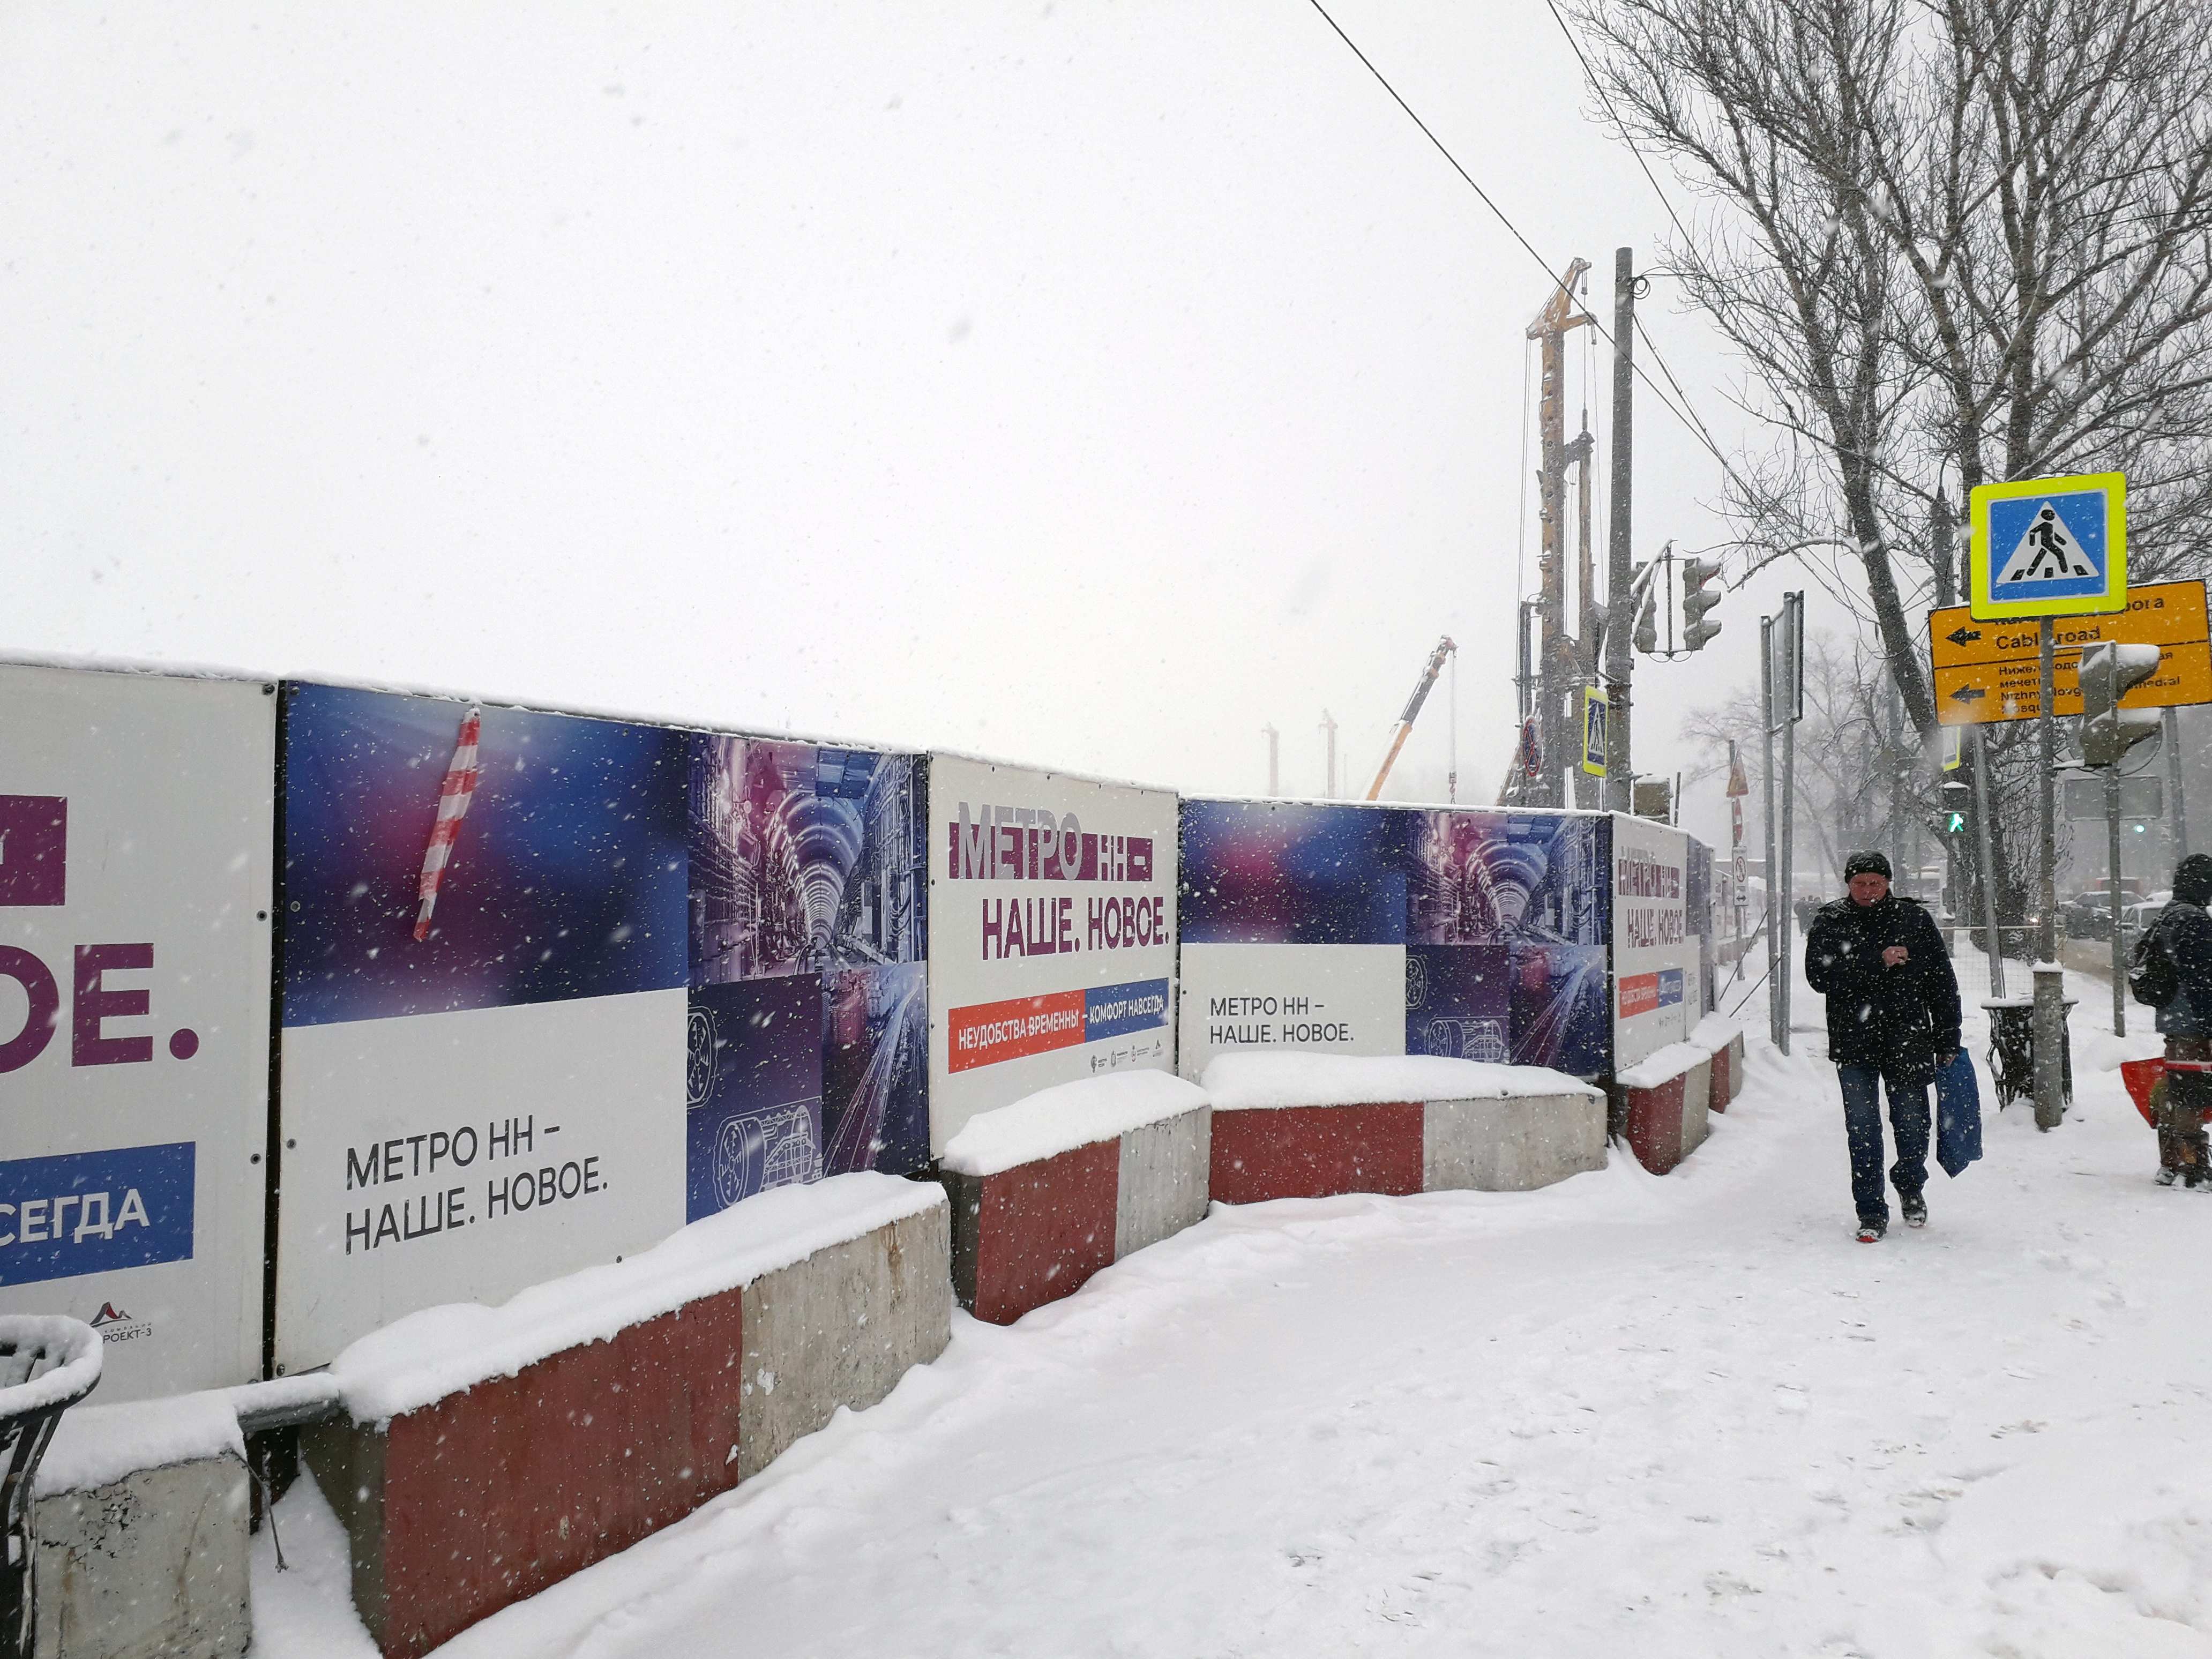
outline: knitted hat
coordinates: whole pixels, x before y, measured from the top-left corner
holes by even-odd
[[[2212,856],[2197,853],[2182,860],[2175,871],[2172,890],[2176,899],[2201,905],[2212,899]]]
[[[1846,883],[1857,875],[1867,873],[1879,874],[1887,880],[1892,877],[1892,867],[1887,857],[1878,850],[1863,850],[1852,853],[1846,860],[1844,868],[1844,878]]]

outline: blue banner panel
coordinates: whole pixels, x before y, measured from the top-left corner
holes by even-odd
[[[1604,946],[1529,941],[1511,945],[1513,1063],[1547,1066],[1587,1079],[1609,1069],[1611,1027],[1607,985],[1608,953]]]
[[[1507,1064],[1512,1060],[1510,980],[1508,949],[1501,945],[1469,944],[1441,945],[1409,945],[1407,949],[1406,1053]]]
[[[1165,1026],[1170,982],[1160,979],[1085,989],[1084,1042],[1094,1042]]]
[[[687,1065],[687,1222],[699,1220],[772,1187],[814,1182],[823,1175],[823,986],[819,975],[799,974],[692,988],[690,993]]]
[[[283,1024],[289,1027],[429,1012],[521,1005],[678,988],[686,984],[686,732],[609,720],[493,707],[482,708],[477,781],[447,863],[427,938],[414,939],[421,872],[466,702],[312,684],[287,683],[283,739]]]
[[[1182,807],[1180,937],[1182,943],[1402,944],[1406,940],[1407,872],[1413,812],[1402,809],[1264,802],[1185,800]]]
[[[194,1253],[196,1143],[185,1142],[0,1161],[0,1285],[21,1285],[191,1258]]]
[[[1600,945],[1609,942],[1608,820],[1599,816],[1481,811],[1424,811],[1413,815],[1408,940],[1426,945],[1495,944],[1533,940]]]

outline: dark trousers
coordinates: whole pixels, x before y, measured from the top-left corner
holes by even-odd
[[[1901,1197],[1917,1196],[1924,1187],[1930,1131],[1929,1084],[1884,1081],[1876,1067],[1838,1066],[1850,1159],[1852,1187],[1857,1215],[1863,1219],[1887,1219],[1888,1210],[1882,1182],[1883,1127],[1877,1092],[1878,1082],[1887,1095],[1890,1126],[1896,1145],[1897,1158],[1888,1175]]]
[[[2212,1074],[2197,1072],[2172,1071],[2166,1073],[2162,1088],[2154,1097],[2161,1167],[2186,1174],[2193,1185],[2203,1180],[2212,1164],[2212,1150],[2208,1150],[2205,1124],[2208,1107],[2212,1107]],[[2166,1056],[2168,1060],[2212,1060],[2212,1040],[2171,1035],[2166,1037]]]

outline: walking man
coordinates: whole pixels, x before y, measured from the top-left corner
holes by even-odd
[[[1879,851],[1852,853],[1844,867],[1848,895],[1820,908],[1807,936],[1806,976],[1810,987],[1826,998],[1830,1058],[1839,1068],[1860,1243],[1875,1243],[1886,1234],[1889,1212],[1882,1181],[1883,1127],[1876,1087],[1887,1095],[1897,1159],[1888,1170],[1907,1226],[1924,1226],[1927,1214],[1923,1194],[1930,1131],[1929,1086],[1939,1065],[1948,1064],[1960,1047],[1960,1001],[1955,975],[1936,923],[1923,903],[1890,891],[1891,866]]]
[[[2182,859],[2172,878],[2172,897],[2152,930],[2148,942],[2171,962],[2175,976],[2175,994],[2156,1006],[2155,1028],[2164,1036],[2167,1066],[2163,1085],[2154,1097],[2160,1158],[2158,1184],[2212,1191],[2212,1152],[2207,1152],[2206,1108],[2212,1105],[2212,1077],[2201,1068],[2212,1060],[2212,918],[2205,908],[2212,901],[2212,856],[2198,854]]]

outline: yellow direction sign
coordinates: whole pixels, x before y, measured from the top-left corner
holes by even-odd
[[[2124,708],[2155,708],[2212,702],[2212,659],[2205,584],[2200,580],[2154,584],[2130,591],[2126,610],[2103,615],[2054,617],[2054,713],[2063,717],[2081,713],[2078,663],[2083,648],[2106,641],[2157,645],[2162,652],[2159,672],[2123,698]],[[1941,723],[1956,726],[2035,718],[2039,711],[2039,623],[1976,620],[1966,605],[1933,610],[1929,617],[1936,698]]]
[[[1964,725],[2033,719],[2039,714],[2039,672],[2038,660],[2014,659],[1936,669],[1934,678],[1939,720],[1944,725]],[[2126,694],[2121,706],[2132,708],[2187,706],[2212,701],[2212,644],[2201,641],[2161,647],[2159,671]],[[2054,653],[2054,712],[2061,717],[2081,714],[2083,703],[2079,684],[2080,650]]]
[[[2158,583],[2134,588],[2129,592],[2127,610],[2103,615],[2054,617],[2054,643],[2062,650],[2110,641],[2167,646],[2205,640],[2212,635],[2208,624],[2206,588],[2203,580]],[[1995,623],[1974,619],[1967,605],[1955,605],[1931,611],[1929,619],[1933,666],[1937,669],[2024,657],[2033,662],[2039,649],[2039,623]]]

